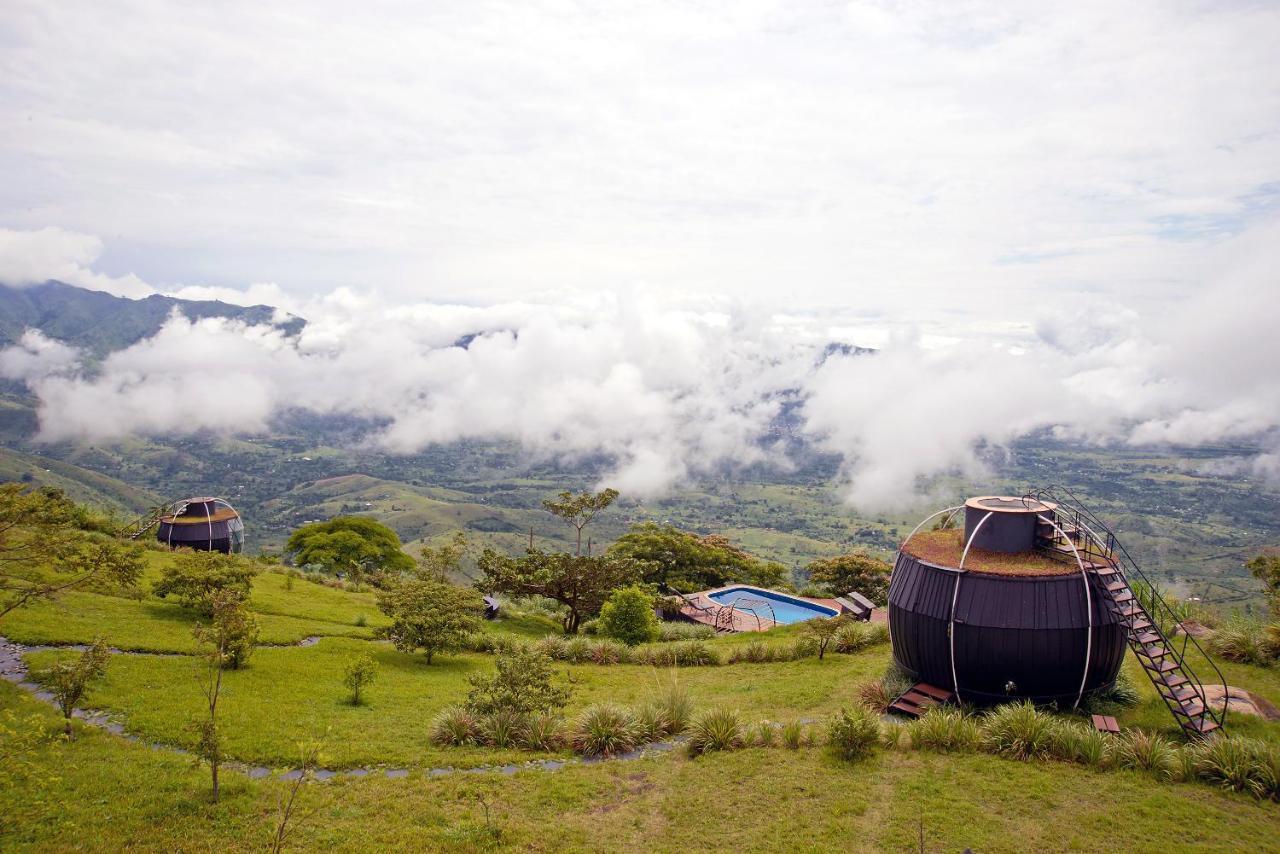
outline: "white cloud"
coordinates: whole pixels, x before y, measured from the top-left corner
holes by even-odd
[[[103,245],[99,238],[54,227],[48,227],[38,230],[17,230],[0,228],[0,283],[16,287],[26,287],[50,280],[56,280],[86,288],[134,298],[148,295],[155,291],[133,275],[114,277],[91,271],[90,266],[102,252]]]

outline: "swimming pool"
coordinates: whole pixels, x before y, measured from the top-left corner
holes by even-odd
[[[752,613],[764,619],[774,618],[778,624],[789,624],[820,617],[833,617],[838,614],[836,610],[777,592],[753,587],[736,586],[705,594],[712,600],[722,605],[735,605],[735,610]]]

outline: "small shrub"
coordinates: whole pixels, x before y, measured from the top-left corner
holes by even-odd
[[[89,684],[105,675],[110,653],[104,639],[98,637],[92,646],[85,650],[75,659],[58,662],[43,672],[41,677],[48,687],[64,717],[64,733],[69,738],[73,738],[72,716]]]
[[[1209,651],[1230,661],[1265,666],[1276,659],[1276,651],[1265,628],[1259,623],[1236,618],[1229,621],[1210,636],[1207,642]]]
[[[592,618],[582,622],[579,627],[579,633],[586,636],[595,636],[600,634],[600,624],[598,618]]]
[[[879,713],[884,713],[896,697],[888,694],[883,681],[872,681],[861,684],[857,690],[858,698],[863,705]]]
[[[828,743],[836,755],[845,760],[856,760],[870,753],[879,741],[880,735],[880,722],[872,711],[863,707],[856,706],[851,709],[842,709],[828,724]]]
[[[350,703],[356,707],[362,704],[364,691],[376,678],[377,665],[373,658],[370,654],[366,653],[351,660],[347,665],[344,671],[343,683],[350,693]]]
[[[533,642],[531,648],[536,652],[545,656],[550,660],[559,661],[567,661],[567,640],[561,636],[550,635]]]
[[[679,622],[672,621],[660,623],[658,633],[658,641],[665,643],[684,640],[700,640],[714,638],[715,630],[710,626],[695,623]]]
[[[162,569],[162,576],[152,587],[152,594],[164,598],[174,596],[184,607],[191,608],[205,617],[213,614],[213,595],[224,591],[243,599],[249,598],[253,579],[258,571],[253,564],[237,555],[229,555],[214,551],[184,552],[174,554],[173,561]]]
[[[797,721],[792,721],[783,726],[780,733],[780,740],[784,747],[788,749],[795,750],[800,748],[804,742],[805,732],[804,725]]]
[[[1259,740],[1240,736],[1222,735],[1185,748],[1194,758],[1194,765],[1197,776],[1210,783],[1233,791],[1246,792],[1259,798],[1276,797],[1278,792],[1277,771],[1280,767],[1280,759],[1275,748]]]
[[[912,746],[919,749],[941,752],[971,752],[981,746],[981,732],[977,722],[958,709],[934,708],[927,711],[922,717],[908,725]]]
[[[1057,759],[1093,767],[1103,767],[1109,764],[1112,750],[1112,739],[1089,724],[1079,721],[1058,721],[1051,731],[1046,753]]]
[[[1024,701],[1000,706],[988,715],[982,726],[984,743],[987,748],[997,754],[1022,760],[1047,754],[1050,746],[1050,737],[1055,725],[1051,715],[1040,711],[1032,704]]]
[[[570,694],[569,688],[554,683],[550,659],[532,649],[521,648],[511,653],[502,653],[495,657],[496,672],[491,675],[475,675],[470,678],[471,688],[465,704],[467,708],[477,715],[487,715],[502,710],[507,710],[523,715],[562,708],[567,704]]]
[[[366,627],[368,624],[367,616],[361,612],[355,619],[353,624],[357,627]]]
[[[496,710],[480,717],[477,722],[479,741],[488,746],[496,748],[504,748],[514,746],[523,738],[527,729],[527,716],[518,711],[510,708]]]
[[[720,710],[708,710],[694,716],[689,727],[687,746],[690,754],[695,756],[718,750],[733,750],[742,747],[746,740],[746,734],[739,715],[736,711]]]
[[[1171,780],[1179,770],[1178,749],[1164,737],[1157,734],[1150,734],[1140,730],[1129,730],[1116,739],[1114,753],[1114,764],[1118,767],[1148,771],[1161,780]]]
[[[444,710],[433,720],[430,730],[430,740],[437,745],[446,746],[460,746],[477,742],[478,728],[476,717],[464,707],[451,707]]]
[[[630,709],[610,704],[596,704],[585,709],[575,721],[570,738],[573,749],[578,753],[589,756],[609,756],[630,751],[637,746],[638,728],[635,716]]]
[[[630,586],[614,590],[602,607],[599,619],[599,627],[601,634],[631,646],[657,639],[659,631],[653,596],[641,586]]]
[[[520,746],[530,750],[553,751],[559,750],[565,743],[565,728],[563,719],[557,714],[550,712],[535,712],[527,718],[519,739]]]
[[[772,747],[775,737],[775,729],[771,722],[767,721],[760,721],[755,728],[754,742],[756,746],[763,747]]]

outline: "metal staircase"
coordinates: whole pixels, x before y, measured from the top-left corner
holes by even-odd
[[[1037,547],[1044,553],[1080,564],[1085,572],[1095,577],[1098,589],[1104,591],[1104,604],[1126,629],[1127,643],[1181,728],[1189,737],[1202,738],[1225,726],[1228,700],[1224,675],[1190,634],[1175,634],[1180,619],[1105,524],[1086,509],[1070,491],[1059,486],[1029,491],[1025,497],[1058,504],[1053,519],[1040,515],[1037,532]],[[1210,708],[1204,686],[1186,658],[1192,649],[1205,659],[1224,688],[1221,708]]]
[[[118,538],[126,540],[137,540],[159,524],[163,516],[182,514],[189,502],[185,501],[179,501],[169,504],[161,505],[142,515],[128,524],[117,533]]]

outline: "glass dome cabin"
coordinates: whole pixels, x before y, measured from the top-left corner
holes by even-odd
[[[230,503],[222,499],[209,497],[194,497],[177,502],[158,518],[157,540],[171,548],[187,548],[204,551],[218,551],[224,553],[241,553],[244,543],[244,524],[239,514]]]
[[[1055,504],[1035,499],[987,496],[971,498],[963,506],[937,512],[921,522],[903,544],[895,560],[888,597],[892,652],[895,662],[914,679],[953,691],[961,701],[983,706],[1015,699],[1074,706],[1086,695],[1113,686],[1126,652],[1126,629],[1113,609],[1107,607],[1108,596],[1099,577],[1074,557],[1045,547],[1064,530],[1056,523]],[[964,528],[949,524],[963,510]],[[925,526],[940,516],[945,522],[930,529]]]

